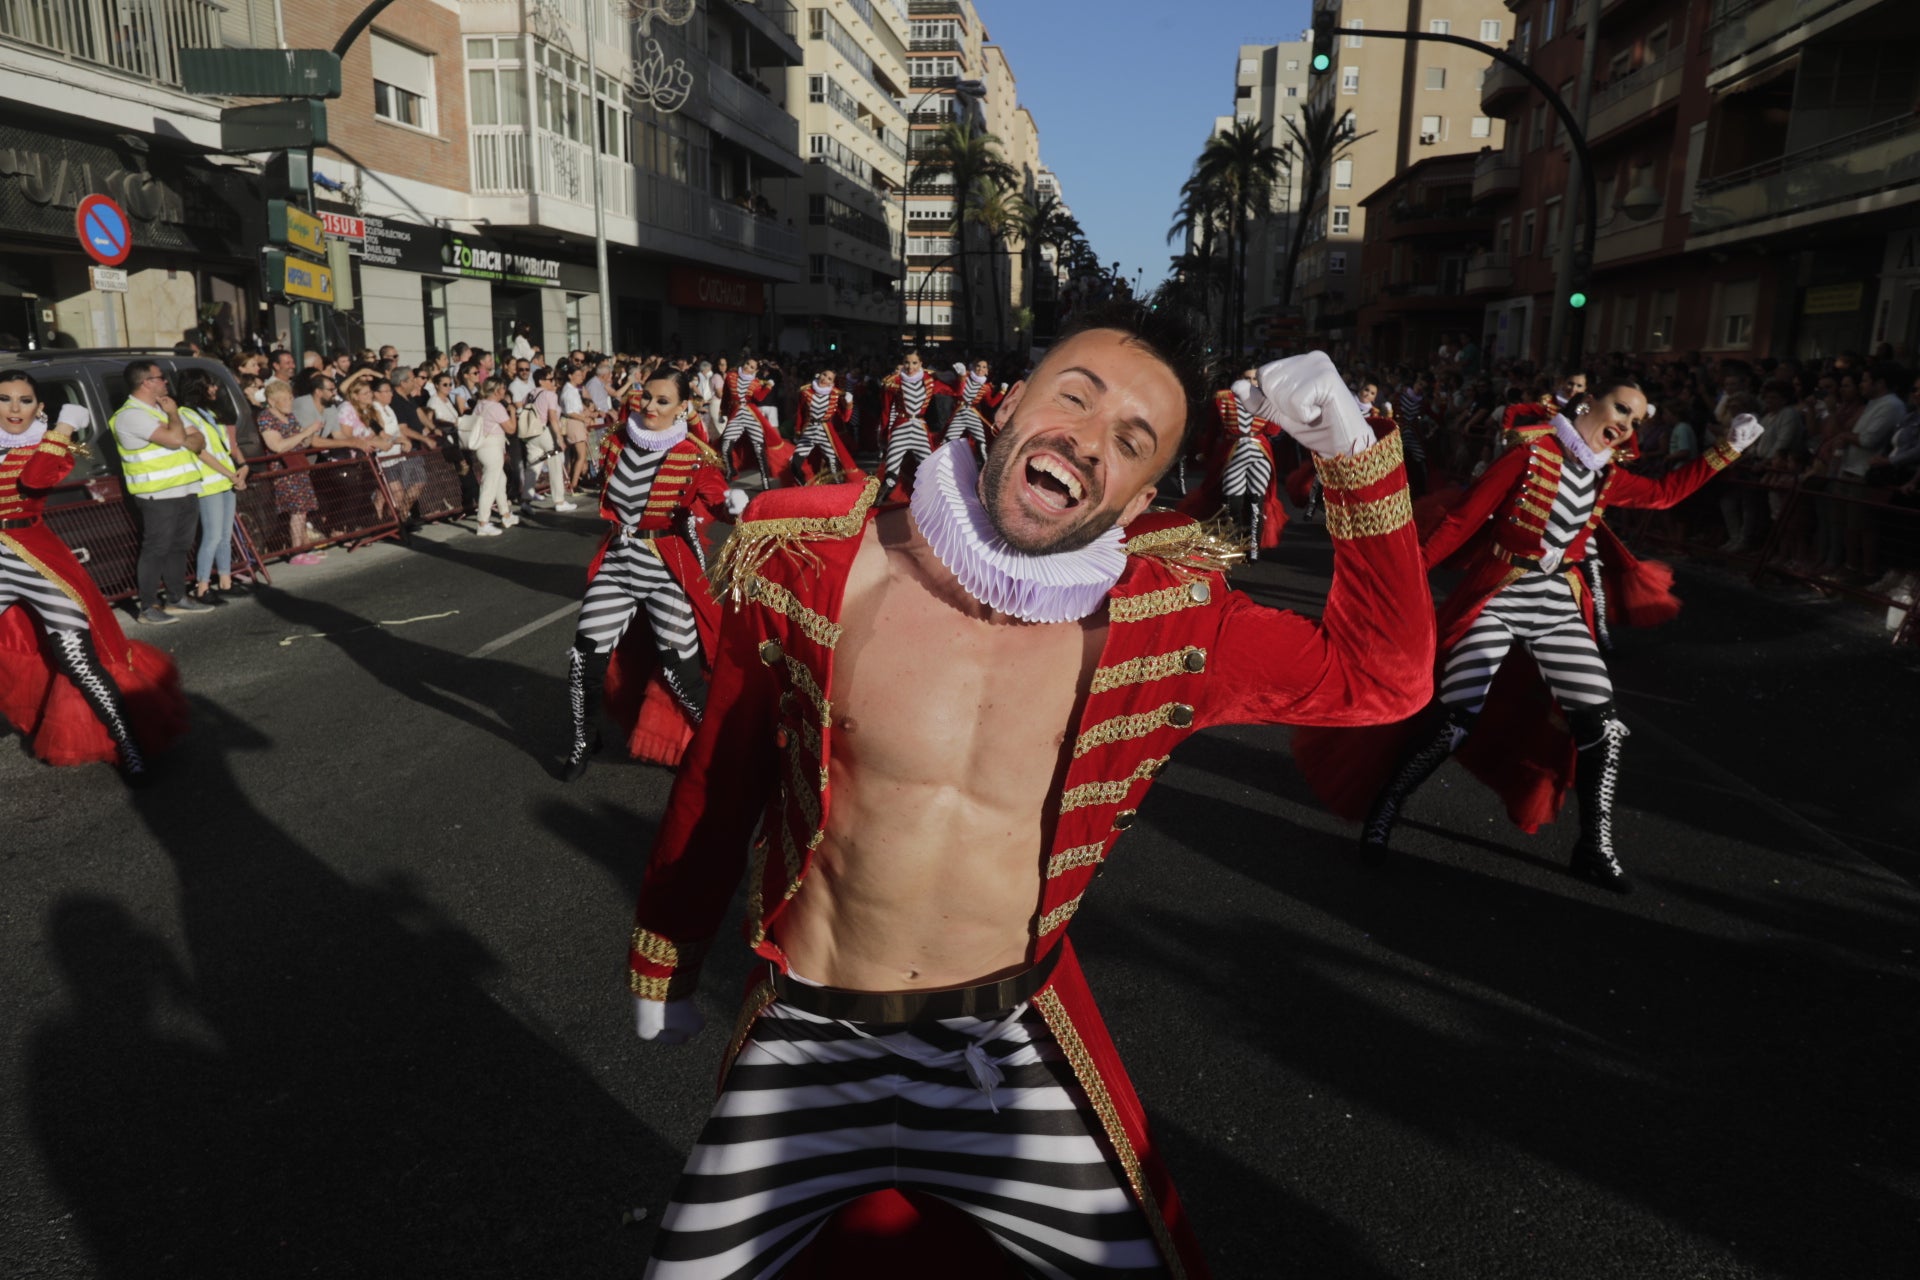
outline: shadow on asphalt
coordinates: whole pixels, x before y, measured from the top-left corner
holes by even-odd
[[[503,1008],[486,989],[497,960],[404,877],[373,886],[346,881],[245,800],[228,760],[273,744],[214,703],[195,699],[196,732],[168,766],[168,785],[134,794],[134,809],[175,864],[185,966],[111,897],[72,893],[52,907],[46,933],[67,989],[67,1010],[33,1028],[27,1089],[33,1136],[63,1200],[108,1280],[229,1277],[572,1276],[638,1275],[644,1242],[617,1224],[639,1167],[677,1166],[678,1157],[566,1054]]]
[[[585,559],[560,563],[521,559],[477,549],[497,540],[475,540],[470,536],[468,541],[415,538],[410,549],[431,558],[459,566],[526,589],[566,599],[580,599],[586,590]],[[507,538],[516,535],[571,534],[570,543],[597,543],[606,526],[596,524],[590,528],[547,516],[549,523],[532,524],[523,517],[523,524],[507,532]]]
[[[1119,966],[1149,955],[1163,981],[1217,1007],[1217,1027],[1296,1080],[1323,1081],[1440,1150],[1479,1146],[1528,1154],[1608,1201],[1635,1206],[1677,1229],[1719,1242],[1767,1273],[1817,1280],[1908,1274],[1920,1241],[1910,1190],[1920,1117],[1910,1098],[1920,1033],[1910,1018],[1889,1024],[1887,1010],[1920,1007],[1920,982],[1893,957],[1912,926],[1879,898],[1856,899],[1860,909],[1788,896],[1689,895],[1717,914],[1713,934],[1636,914],[1582,887],[1556,893],[1426,859],[1403,858],[1389,874],[1368,873],[1352,860],[1345,840],[1163,781],[1142,807],[1141,819],[1233,872],[1346,924],[1361,946],[1330,942],[1307,922],[1193,913],[1175,898],[1149,915],[1093,912],[1075,934],[1081,951]],[[1182,1156],[1174,1136],[1175,1173],[1201,1225],[1269,1219],[1297,1275],[1366,1275],[1346,1247],[1354,1232],[1379,1243],[1383,1223],[1333,1224],[1256,1174],[1229,1170],[1203,1142]],[[1206,736],[1189,743],[1178,762],[1280,793],[1302,790],[1280,754]],[[1403,1165],[1389,1214],[1418,1215],[1452,1195]],[[1265,1152],[1276,1169],[1304,1153]],[[1269,1088],[1247,1090],[1280,1107]]]

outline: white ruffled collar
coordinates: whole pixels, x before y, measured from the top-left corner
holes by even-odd
[[[34,422],[24,431],[18,434],[9,433],[4,428],[0,428],[0,451],[36,446],[44,437],[48,430],[48,424],[43,418]]]
[[[1587,470],[1597,471],[1607,466],[1612,460],[1613,452],[1611,448],[1595,453],[1564,414],[1557,414],[1552,421],[1557,438],[1565,449]]]
[[[667,429],[656,432],[641,428],[636,417],[630,415],[626,421],[625,434],[630,443],[639,448],[651,451],[661,451],[671,448],[688,436],[688,425],[684,419],[676,419],[675,423]]]
[[[1123,531],[1115,526],[1083,548],[1047,555],[1033,555],[1015,550],[995,531],[978,493],[978,469],[971,449],[964,441],[941,445],[919,469],[910,503],[912,517],[933,551],[969,595],[992,610],[1032,623],[1076,622],[1096,612],[1119,579],[1126,563]]]

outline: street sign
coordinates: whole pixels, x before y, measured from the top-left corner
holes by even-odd
[[[296,248],[315,256],[325,256],[327,252],[326,233],[321,219],[305,212],[282,200],[269,200],[268,205],[268,237],[270,242]]]
[[[90,194],[80,201],[76,211],[76,230],[83,250],[98,263],[104,266],[117,266],[126,260],[131,250],[131,229],[128,217],[116,202],[104,195]]]
[[[94,291],[127,293],[129,289],[128,272],[123,269],[100,266],[90,267],[91,286]]]
[[[289,255],[279,250],[267,249],[262,254],[263,285],[266,293],[330,304],[334,301],[334,283],[332,270],[325,265]]]
[[[221,150],[236,153],[301,149],[327,144],[328,140],[326,105],[322,102],[306,98],[280,102],[271,102],[223,109],[220,114]]]
[[[323,212],[319,215],[327,235],[340,239],[362,243],[366,237],[366,220],[361,217],[328,212]]]
[[[179,64],[183,88],[189,93],[238,97],[287,98],[338,98],[342,93],[341,57],[328,50],[294,49],[179,49]]]

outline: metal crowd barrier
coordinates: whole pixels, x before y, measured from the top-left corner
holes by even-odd
[[[439,448],[418,446],[414,450],[393,459],[380,459],[379,473],[393,507],[402,523],[411,520],[427,522],[459,518],[464,512],[464,503],[458,466],[448,461]],[[408,475],[423,475],[417,482],[408,483]],[[420,472],[410,468],[408,463],[420,463]]]
[[[67,482],[50,489],[43,520],[63,540],[110,603],[133,597],[137,592],[136,571],[141,534],[130,503],[117,479],[103,477],[84,482]]]
[[[1920,583],[1920,507],[1894,503],[1890,488],[1869,489],[1863,483],[1797,476],[1787,485],[1770,484],[1754,476],[1734,473],[1723,475],[1669,512],[1636,511],[1615,527],[1632,545],[1653,550],[1683,551],[1690,556],[1744,566],[1755,583],[1769,575],[1803,583],[1827,595],[1842,595],[1881,608],[1905,613],[1892,639],[1895,644],[1920,642],[1920,601],[1903,600],[1872,584],[1849,580],[1845,571],[1793,560],[1791,542],[1808,520],[1831,519],[1836,510],[1849,507],[1871,508],[1868,519],[1879,522],[1883,567],[1904,568],[1915,583]],[[1765,536],[1756,546],[1724,551],[1714,540],[1726,533],[1719,498],[1731,488],[1785,497],[1778,514],[1773,512],[1769,501]],[[1703,542],[1688,534],[1703,525],[1709,530]]]
[[[343,545],[351,549],[384,538],[396,536],[405,517],[397,505],[376,458],[363,452],[337,449],[302,449],[246,459],[250,472],[247,488],[238,494],[236,526],[244,530],[262,561],[278,560],[326,546]],[[297,477],[305,477],[312,486],[317,505],[301,522],[295,512],[280,511],[281,497],[297,484]],[[304,458],[306,466],[289,466],[288,459],[297,454]]]

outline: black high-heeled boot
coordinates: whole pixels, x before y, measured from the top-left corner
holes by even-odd
[[[81,693],[115,744],[123,777],[129,786],[142,786],[148,779],[147,768],[134,736],[119,689],[98,661],[88,632],[62,630],[50,632],[49,638],[57,666]]]
[[[577,781],[587,771],[592,755],[601,749],[601,739],[597,727],[592,728],[593,709],[598,700],[607,656],[595,653],[591,641],[579,637],[568,653],[568,689],[573,732],[564,778],[568,782]]]
[[[658,653],[664,682],[696,728],[701,723],[709,688],[705,671],[697,654],[687,657],[662,649]]]
[[[1632,892],[1632,883],[1619,860],[1614,846],[1613,815],[1623,742],[1630,732],[1610,705],[1589,709],[1572,717],[1578,750],[1575,781],[1580,807],[1581,830],[1572,855],[1570,869],[1573,874],[1611,892],[1624,895]]]
[[[1431,733],[1416,738],[1408,751],[1402,757],[1366,816],[1360,839],[1362,860],[1378,866],[1385,861],[1392,832],[1405,801],[1437,770],[1465,739],[1476,716],[1472,713],[1455,709],[1448,711]]]

